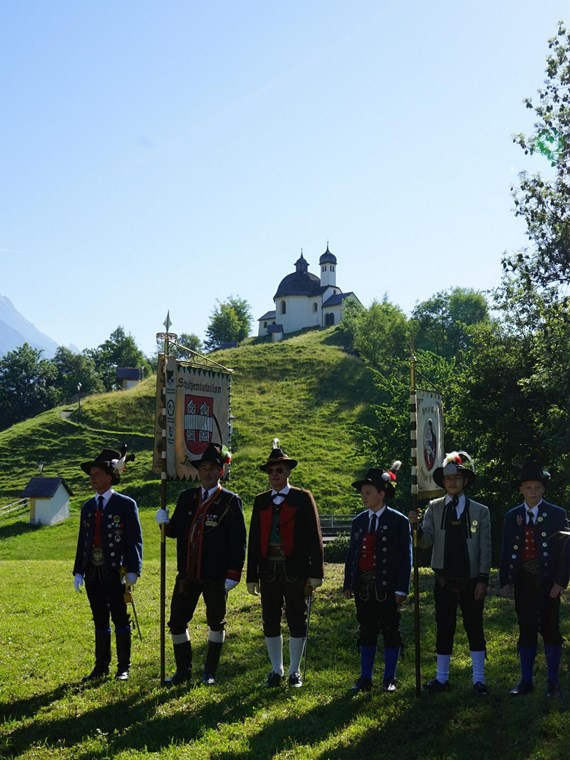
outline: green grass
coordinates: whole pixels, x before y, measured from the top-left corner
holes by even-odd
[[[266,478],[257,466],[267,458],[274,437],[278,437],[285,451],[300,461],[292,481],[313,491],[322,512],[351,512],[359,508],[359,499],[349,484],[370,465],[359,451],[357,424],[374,422],[370,407],[376,393],[370,373],[357,358],[347,355],[337,343],[334,329],[305,333],[278,344],[249,344],[237,349],[217,353],[212,357],[235,370],[232,383],[233,457],[230,487],[238,492],[246,503],[251,503],[255,494],[266,487]],[[78,507],[90,494],[88,481],[78,465],[108,446],[118,447],[125,441],[136,457],[124,477],[124,486],[142,507],[156,505],[159,500],[159,481],[152,471],[156,378],[152,376],[130,391],[93,395],[82,400],[80,421],[76,412],[68,419],[62,418],[63,406],[0,432],[0,506],[19,497],[28,480],[38,473],[37,464],[44,461],[44,475],[64,477],[74,492],[72,507]],[[180,489],[176,484],[169,484],[169,493],[173,501]]]
[[[0,562],[1,601],[0,728],[0,758],[97,760],[101,758],[173,758],[327,758],[343,760],[380,757],[396,751],[398,758],[479,760],[482,755],[492,758],[561,760],[568,757],[568,720],[565,699],[561,711],[550,711],[545,696],[545,669],[541,656],[537,660],[535,693],[526,699],[514,699],[507,693],[518,677],[512,602],[493,594],[487,604],[486,627],[489,646],[487,673],[491,694],[485,701],[472,696],[468,646],[462,630],[458,631],[451,672],[452,692],[432,697],[415,698],[412,605],[403,610],[402,625],[407,645],[404,662],[399,664],[400,690],[391,696],[377,691],[352,697],[349,688],[358,673],[354,605],[341,595],[342,565],[327,565],[325,585],[317,592],[312,613],[306,682],[301,690],[267,690],[262,686],[269,667],[261,632],[259,599],[249,596],[241,583],[230,595],[227,639],[220,664],[218,685],[212,688],[162,687],[159,681],[159,562],[148,559],[135,595],[144,641],[134,640],[132,676],[126,684],[107,680],[96,686],[83,686],[79,680],[92,666],[92,627],[86,596],[73,591],[70,561],[20,558]],[[434,676],[431,572],[421,572],[422,673],[425,679]],[[207,630],[202,603],[191,626],[197,671],[204,661]],[[169,542],[168,593],[174,576],[172,547]],[[156,554],[157,533],[147,537],[151,554]],[[563,605],[564,631],[568,633],[568,604]],[[173,668],[171,646],[167,644],[167,671]],[[568,689],[568,664],[565,660],[563,683]],[[382,677],[380,660],[375,678]]]
[[[219,670],[219,685],[211,689],[160,686],[159,534],[153,515],[159,500],[159,481],[151,471],[155,382],[151,377],[132,391],[92,396],[82,401],[81,420],[62,418],[63,408],[52,410],[0,433],[0,505],[18,497],[43,460],[45,475],[63,475],[73,490],[71,519],[52,527],[33,527],[17,516],[0,522],[0,759],[55,760],[230,758],[348,760],[396,755],[401,760],[478,760],[485,758],[551,760],[569,758],[567,697],[552,711],[545,698],[545,669],[542,655],[537,659],[535,694],[517,701],[507,691],[518,679],[514,603],[496,596],[496,577],[486,609],[489,699],[480,701],[471,695],[470,661],[466,639],[459,625],[451,674],[453,691],[434,697],[415,698],[412,604],[405,606],[401,620],[406,642],[405,661],[399,665],[400,690],[391,696],[377,691],[352,697],[348,689],[358,674],[354,604],[341,597],[342,565],[327,564],[325,584],[317,593],[312,614],[306,684],[301,690],[267,690],[262,686],[269,667],[262,636],[259,600],[248,595],[242,583],[229,595],[228,635]],[[300,460],[292,482],[313,489],[321,512],[357,510],[359,498],[349,485],[369,464],[358,451],[357,424],[373,424],[369,408],[376,395],[370,375],[358,360],[341,352],[334,330],[303,334],[277,345],[256,342],[215,356],[233,369],[234,459],[230,487],[242,495],[248,514],[254,494],[266,487],[266,478],[258,469],[276,435],[289,454]],[[82,686],[81,679],[92,667],[93,633],[87,598],[74,592],[71,573],[78,529],[78,508],[91,491],[79,464],[109,445],[119,446],[125,440],[136,454],[120,487],[139,501],[145,546],[143,575],[134,592],[144,641],[134,640],[132,677],[126,684],[108,680],[96,686]],[[431,571],[421,570],[421,667],[424,680],[434,676],[434,618]],[[207,631],[202,603],[191,626],[197,669],[204,661]],[[174,577],[174,544],[167,541],[168,597]],[[565,599],[562,609],[563,633],[570,635],[569,608]],[[563,690],[570,694],[567,656],[561,673]],[[169,503],[184,484],[169,483]],[[173,668],[171,646],[167,644],[167,671]]]

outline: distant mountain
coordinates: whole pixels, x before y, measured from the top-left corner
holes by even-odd
[[[52,358],[58,348],[58,344],[48,336],[37,329],[35,325],[28,320],[18,311],[7,297],[0,295],[0,357],[26,343],[35,348],[43,351],[42,358]]]

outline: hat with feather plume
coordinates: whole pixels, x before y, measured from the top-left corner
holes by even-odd
[[[374,467],[368,470],[363,478],[352,483],[352,486],[359,491],[365,485],[372,485],[379,490],[384,490],[387,498],[392,498],[395,494],[395,489],[397,474],[401,466],[401,460],[395,460],[387,471],[380,468]]]
[[[474,462],[467,452],[463,451],[453,451],[445,455],[442,466],[436,468],[433,473],[433,479],[439,487],[444,488],[444,476],[462,474],[466,481],[465,485],[470,486],[476,478]]]

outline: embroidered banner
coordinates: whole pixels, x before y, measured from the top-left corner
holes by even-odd
[[[433,471],[442,463],[444,455],[443,440],[443,411],[441,394],[417,389],[416,394],[417,465],[417,478],[418,498],[432,498],[442,493],[441,489],[433,479]]]
[[[155,454],[153,469],[161,457],[159,453],[164,446],[166,453],[166,470],[168,479],[194,479],[198,476],[192,462],[200,458],[209,443],[217,443],[230,447],[230,409],[231,373],[180,360],[175,357],[161,358],[158,371],[165,379],[157,381],[157,415],[159,404],[159,384],[163,388],[164,429],[157,419],[155,427]],[[157,434],[160,427],[160,443]]]

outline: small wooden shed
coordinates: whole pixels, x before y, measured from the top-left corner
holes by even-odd
[[[30,523],[40,525],[53,525],[69,517],[69,499],[73,494],[70,488],[62,477],[43,477],[39,476],[31,479],[26,486],[22,495],[30,500]]]
[[[117,367],[116,372],[116,376],[117,384],[124,390],[129,390],[134,387],[142,380],[143,374],[143,370],[138,368]]]

